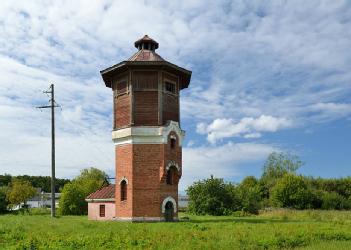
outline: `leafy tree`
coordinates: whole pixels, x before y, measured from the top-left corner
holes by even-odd
[[[87,207],[87,203],[85,201],[85,194],[80,187],[77,182],[73,182],[65,185],[62,191],[62,192],[59,203],[59,208],[60,214],[65,215],[81,215],[86,214]]]
[[[248,176],[244,178],[240,184],[241,187],[250,188],[250,187],[254,187],[258,186],[259,182],[256,177],[252,176]]]
[[[71,183],[67,183],[63,188],[59,203],[59,210],[62,215],[78,215],[87,214],[87,203],[85,199],[89,194],[94,192],[100,188],[104,185],[108,184],[108,181],[106,173],[98,169],[94,168],[90,168],[88,169],[83,169],[80,175],[74,179]]]
[[[291,173],[295,173],[304,163],[300,160],[298,156],[283,152],[272,152],[268,157],[264,165],[263,169],[263,173],[261,178],[260,183],[262,187],[262,193],[264,197],[268,199],[272,188],[273,188],[276,183],[278,179],[282,178],[286,174]]]
[[[0,214],[5,213],[7,211],[7,207],[8,203],[6,198],[6,194],[8,190],[7,189],[9,188],[5,187],[0,187]]]
[[[308,182],[309,180],[310,185],[316,189],[321,190],[327,192],[333,192],[337,193],[345,198],[351,197],[351,177],[342,178],[334,179],[335,178],[331,179],[318,178],[308,177]]]
[[[229,213],[232,209],[232,198],[228,188],[224,182],[223,179],[215,178],[214,179],[212,175],[211,178],[196,182],[189,187],[188,186],[187,192],[190,201],[189,204],[189,212],[199,215],[209,214],[210,215],[223,215]]]
[[[289,173],[284,175],[281,179],[278,180],[276,184],[272,190],[272,197],[273,204],[279,207],[283,207],[301,209],[310,208],[313,200],[312,193],[306,183],[304,177]]]
[[[31,184],[29,181],[25,181],[16,179],[13,179],[10,185],[9,191],[8,191],[7,195],[7,199],[11,207],[12,206],[21,205],[23,202],[25,206],[26,205],[26,201],[30,198],[34,196],[36,194],[36,190]]]
[[[8,186],[11,182],[11,177],[12,179],[11,175],[7,174],[3,175],[0,175],[0,187],[4,186]]]
[[[277,179],[282,177],[287,173],[296,173],[296,172],[304,163],[300,160],[298,156],[283,152],[272,152],[268,157],[264,165],[263,169],[263,173],[262,178]]]
[[[107,174],[103,171],[100,170],[96,168],[91,167],[91,168],[81,170],[80,175],[74,179],[75,183],[76,181],[78,185],[80,185],[84,193],[87,195],[91,193],[96,191],[96,190],[104,185],[109,183]]]

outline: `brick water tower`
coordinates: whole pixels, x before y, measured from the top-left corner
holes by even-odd
[[[113,93],[114,114],[112,138],[115,145],[116,163],[115,207],[117,220],[139,221],[172,221],[178,219],[178,183],[182,173],[182,144],[185,133],[180,127],[179,96],[180,90],[187,88],[190,82],[191,72],[165,60],[155,52],[159,45],[156,41],[146,35],[134,43],[138,51],[130,58],[106,69],[101,71],[101,74],[106,86],[112,89]]]

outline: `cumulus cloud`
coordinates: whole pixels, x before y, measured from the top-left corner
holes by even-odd
[[[275,132],[280,129],[287,128],[292,126],[292,121],[286,118],[279,118],[265,115],[261,115],[261,116],[257,118],[249,117],[242,118],[239,122],[236,122],[232,119],[215,119],[212,123],[208,125],[204,123],[199,123],[197,126],[197,132],[201,134],[207,134],[207,140],[212,143],[224,138],[228,138],[238,136],[242,136],[246,138],[257,138],[261,137],[261,132]]]

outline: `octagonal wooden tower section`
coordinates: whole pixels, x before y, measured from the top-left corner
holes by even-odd
[[[182,174],[182,143],[185,133],[180,127],[179,93],[182,89],[187,88],[190,82],[191,72],[165,60],[155,52],[159,44],[146,35],[134,43],[138,51],[127,60],[101,71],[102,77],[107,87],[113,89],[113,110],[114,116],[112,137],[115,145],[116,163],[115,208],[116,206],[116,220],[139,221],[172,221],[178,219],[178,184]]]

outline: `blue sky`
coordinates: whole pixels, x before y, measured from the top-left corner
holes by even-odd
[[[15,1],[2,1],[0,11],[0,173],[42,175],[50,175],[50,112],[36,110],[34,106],[45,104],[48,99],[41,91],[47,89],[50,83],[55,83],[58,103],[64,108],[57,111],[57,176],[72,178],[83,168],[94,166],[114,175],[114,151],[111,139],[112,117],[112,93],[103,83],[98,71],[128,58],[137,51],[132,44],[146,33],[159,42],[160,48],[156,51],[167,60],[193,71],[190,87],[182,92],[181,99],[181,126],[187,132],[183,152],[183,175],[180,185],[181,190],[194,181],[214,174],[229,181],[239,181],[247,175],[260,176],[263,163],[268,154],[273,151],[286,151],[299,155],[306,164],[299,170],[302,174],[326,177],[350,176],[351,148],[351,5],[349,1],[189,1]]]

